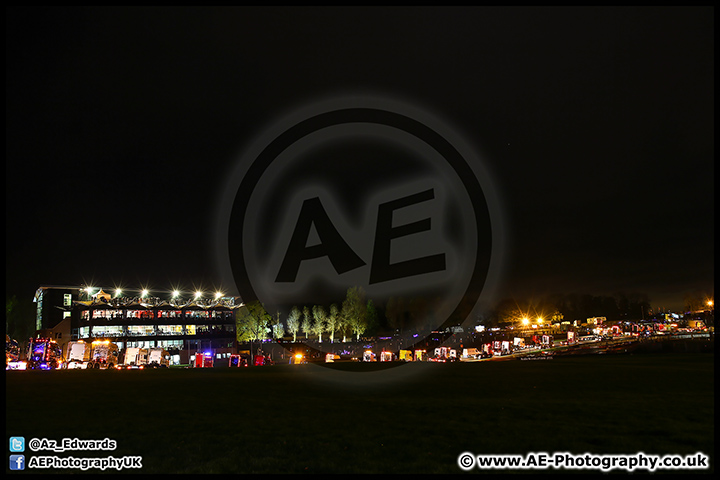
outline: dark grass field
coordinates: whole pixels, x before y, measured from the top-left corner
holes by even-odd
[[[18,436],[59,440],[66,438],[117,440],[115,452],[25,452],[26,457],[41,455],[101,457],[142,456],[142,469],[122,473],[392,473],[463,473],[456,462],[460,454],[515,454],[568,452],[574,454],[691,454],[702,452],[710,457],[710,469],[679,473],[709,473],[714,471],[714,354],[675,353],[558,357],[550,361],[512,361],[442,364],[408,364],[388,369],[386,364],[338,363],[329,368],[312,365],[277,365],[269,367],[127,371],[6,372],[6,438]],[[551,468],[536,473],[559,473]]]

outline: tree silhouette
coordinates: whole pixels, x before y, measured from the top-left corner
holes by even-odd
[[[347,290],[346,296],[342,306],[343,317],[348,324],[351,330],[356,336],[356,341],[359,341],[360,336],[367,328],[367,308],[365,300],[365,293],[362,287],[352,287]]]
[[[327,330],[330,334],[330,342],[333,343],[334,341],[334,335],[339,326],[341,321],[340,314],[337,304],[332,304],[327,318]]]
[[[300,328],[300,322],[301,314],[300,310],[296,307],[292,307],[291,311],[286,321],[288,330],[293,336],[293,342],[296,342],[297,338],[297,334]]]
[[[272,318],[266,311],[263,305],[258,300],[247,304],[240,308],[239,314],[236,318],[236,336],[239,343],[249,342],[250,346],[251,356],[253,350],[252,345],[253,341],[261,341],[267,338],[269,328],[267,327],[272,323]]]
[[[326,330],[326,320],[327,314],[322,306],[315,305],[312,309],[313,320],[314,319],[311,329],[314,334],[318,336],[319,343],[322,343],[322,335]]]
[[[310,308],[306,305],[303,309],[303,317],[301,325],[301,330],[305,335],[306,341],[309,337],[309,334],[312,333],[312,320]]]

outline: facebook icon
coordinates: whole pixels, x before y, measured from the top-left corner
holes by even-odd
[[[11,455],[9,461],[9,466],[10,470],[24,470],[25,466],[25,460],[24,455]]]

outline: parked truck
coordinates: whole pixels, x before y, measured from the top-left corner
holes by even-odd
[[[62,357],[62,352],[60,346],[54,341],[45,337],[40,337],[36,338],[31,338],[28,344],[27,363],[27,369],[33,370],[37,369],[44,370],[53,370],[62,367],[63,362]]]
[[[475,361],[490,357],[484,352],[480,349],[476,348],[464,348],[460,360],[463,361]]]
[[[255,356],[253,360],[253,365],[256,366],[262,366],[273,365],[274,362],[271,360],[270,356],[264,353],[261,352],[256,355]]]
[[[393,353],[388,351],[382,351],[380,354],[380,361],[383,362],[389,362],[393,361]]]
[[[92,349],[90,359],[87,364],[87,369],[113,369],[119,364],[119,349],[117,345],[108,340],[97,340],[92,342],[91,347]]]
[[[79,341],[72,341],[68,343],[65,359],[66,360],[63,368],[72,369],[87,369],[91,357],[92,349],[92,345],[81,340]]]
[[[211,352],[198,352],[195,354],[194,363],[191,365],[195,368],[213,368],[213,357]]]
[[[247,367],[248,365],[248,358],[243,356],[239,354],[232,354],[234,355],[230,355],[229,364],[230,367]]]
[[[370,350],[366,350],[363,354],[363,362],[373,362],[377,361],[377,357],[375,353]]]
[[[6,370],[24,370],[26,367],[26,362],[20,360],[20,347],[18,342],[10,337],[6,333]]]
[[[117,367],[120,369],[144,369],[148,363],[148,349],[137,347],[130,347],[126,349],[124,356],[123,363]]]
[[[169,358],[169,353],[165,349],[161,348],[151,348],[148,353],[147,360],[147,368],[168,368],[170,363]]]
[[[440,362],[452,362],[457,360],[457,350],[444,346],[441,347],[437,347],[434,352],[435,356],[430,359],[431,361]]]

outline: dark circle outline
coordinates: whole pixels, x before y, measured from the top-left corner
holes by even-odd
[[[459,304],[438,329],[443,329],[453,324],[466,298],[473,298],[473,306],[479,298],[488,276],[492,247],[491,227],[485,232],[480,231],[483,225],[492,226],[486,197],[473,171],[458,151],[447,139],[425,124],[399,113],[374,108],[354,107],[320,113],[299,122],[281,133],[265,147],[252,163],[239,185],[231,211],[228,232],[228,253],[235,283],[245,303],[258,300],[257,295],[249,278],[241,248],[231,249],[231,245],[242,245],[246,209],[255,186],[271,163],[283,151],[301,138],[311,133],[330,126],[351,123],[373,123],[397,128],[423,141],[436,151],[449,163],[464,185],[474,208],[477,233],[477,246],[475,267],[468,286]],[[482,199],[482,204],[478,205],[475,199]],[[240,276],[243,283],[237,281]],[[245,296],[248,291],[251,295]]]

